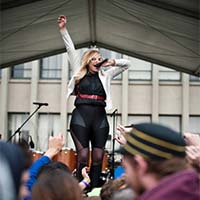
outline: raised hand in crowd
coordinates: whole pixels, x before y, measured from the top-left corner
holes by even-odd
[[[184,134],[184,139],[186,143],[187,147],[186,145],[186,150],[187,158],[188,162],[195,168],[200,169],[200,135],[188,132],[187,132],[185,133]]]
[[[61,134],[58,135],[53,137],[51,136],[50,135],[49,141],[49,145],[48,149],[44,155],[47,156],[52,159],[63,147],[65,143],[65,137]]]
[[[127,136],[130,131],[131,133],[132,128],[127,128],[121,125],[117,125],[119,126],[117,127],[118,133],[116,135],[115,139],[119,144],[124,145],[126,142],[126,136]]]
[[[191,132],[188,132],[184,133],[184,138],[187,145],[189,145],[200,146],[200,135],[199,134],[189,133]]]
[[[89,185],[91,181],[91,180],[88,174],[88,170],[89,168],[88,167],[84,167],[83,169],[82,167],[82,171],[81,169],[83,179],[80,183],[79,181],[79,185],[83,191],[86,187],[89,187]]]
[[[115,137],[115,140],[121,145],[125,145],[126,144],[126,140],[125,136],[121,134],[117,134]]]
[[[192,146],[186,146],[186,150],[187,158],[190,164],[191,164],[195,167],[200,168],[200,146],[196,146],[192,145],[194,146],[190,145]]]

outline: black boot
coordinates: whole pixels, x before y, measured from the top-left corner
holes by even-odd
[[[95,165],[91,166],[90,170],[90,174],[91,184],[90,182],[91,188],[99,187],[102,186],[98,183],[100,183],[100,179],[99,181],[100,178],[102,166],[102,164],[97,164],[99,165]]]

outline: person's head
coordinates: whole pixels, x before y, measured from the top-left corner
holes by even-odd
[[[61,169],[56,169],[58,170],[52,170],[50,173],[46,172],[41,174],[33,187],[32,192],[32,200],[45,200],[49,199],[54,200],[60,199],[58,200],[80,200],[82,196],[81,190],[78,184],[78,182],[70,173],[66,172]]]
[[[38,178],[43,174],[45,173],[47,174],[51,174],[51,172],[54,172],[56,170],[60,170],[67,173],[71,174],[71,172],[68,166],[67,167],[64,163],[57,161],[53,161],[49,163],[44,165],[45,166],[42,166],[37,175],[37,179]]]
[[[16,194],[16,198],[18,198],[20,194],[19,195],[20,192],[22,177],[26,171],[27,167],[30,167],[26,164],[28,164],[27,159],[25,153],[18,145],[5,142],[1,141],[3,142],[0,142],[1,161],[1,168],[4,164],[5,165],[9,166],[7,167],[8,173],[10,173],[10,182],[13,186],[14,191],[13,192],[15,196]],[[4,175],[6,174],[1,174],[1,179]],[[12,190],[10,187],[10,192],[12,192]],[[2,173],[4,173],[3,170]],[[9,177],[7,177],[8,178],[9,180]]]
[[[13,173],[12,175],[11,170],[9,166],[8,161],[1,153],[1,150],[0,153],[0,173],[1,171],[0,180],[0,199],[3,200],[13,199],[17,199],[15,187],[13,177]]]
[[[19,192],[19,199],[23,199],[25,197],[29,195],[29,192],[27,188],[26,183],[29,178],[29,174],[28,169],[31,165],[32,163],[32,154],[29,148],[29,144],[28,143],[25,139],[21,138],[20,138],[17,143],[18,147],[19,146],[23,153],[24,157],[24,167],[25,169],[21,177],[21,182]]]
[[[136,199],[136,197],[133,190],[130,188],[124,188],[126,189],[122,189],[115,192],[112,197],[111,200],[132,200]]]
[[[183,138],[181,134],[167,127],[158,124],[148,123],[141,123],[133,126],[131,131],[127,138],[127,142],[124,146],[120,151],[124,156],[122,162],[125,169],[125,174],[128,182],[131,186],[137,193],[141,193],[150,187],[154,187],[163,177],[173,174],[188,167],[187,162],[185,158],[185,143]]]
[[[32,162],[32,154],[29,148],[29,145],[27,141],[22,138],[16,143],[18,145],[22,151],[24,155],[24,160],[25,158],[24,163],[24,167],[27,169],[31,166]]]
[[[88,50],[83,54],[81,64],[80,70],[78,72],[76,78],[76,82],[78,82],[87,72],[88,71],[93,72],[91,73],[95,73],[99,71],[99,68],[95,67],[95,65],[99,63],[103,60],[101,55],[99,51],[96,49],[91,49],[93,50]]]
[[[102,200],[108,200],[112,197],[115,192],[120,190],[121,189],[125,188],[127,186],[125,181],[125,177],[121,177],[118,179],[110,180],[103,185],[101,190],[100,192],[100,196]]]

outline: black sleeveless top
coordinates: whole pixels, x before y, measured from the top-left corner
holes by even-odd
[[[75,90],[76,96],[79,92],[80,94],[95,95],[102,96],[106,98],[106,94],[100,79],[99,78],[98,73],[92,73],[88,72],[80,81],[75,87]],[[101,100],[92,99],[84,98],[79,98],[77,95],[74,105],[75,103],[75,106],[86,104],[89,105],[96,105],[105,107],[106,105],[105,101]]]

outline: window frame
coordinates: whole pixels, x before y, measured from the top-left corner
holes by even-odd
[[[44,68],[43,61],[44,63],[44,59],[49,59],[51,57],[55,56],[60,56],[61,61],[62,59],[62,54],[56,54],[58,55],[54,55],[49,57],[46,57],[39,59],[40,72],[38,73],[40,73],[39,76],[40,80],[61,80],[62,78],[62,66],[61,64],[60,68],[51,68],[47,67],[49,68]],[[49,77],[49,75],[50,72],[54,72],[59,72],[60,76],[61,77]],[[43,74],[43,72],[48,72],[49,72],[49,73],[47,73],[48,75],[48,77],[44,77]],[[53,74],[55,75],[57,73]],[[62,64],[62,61],[61,62]]]

